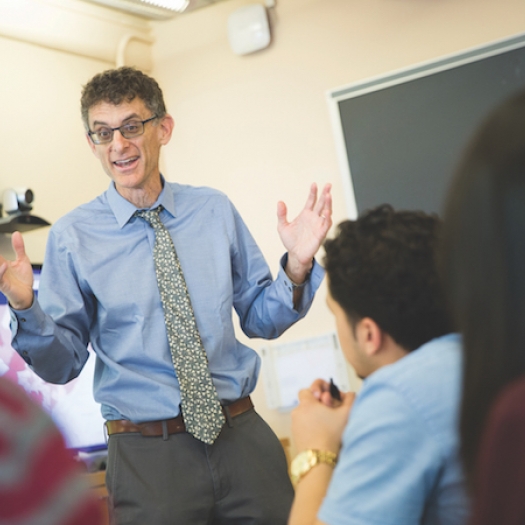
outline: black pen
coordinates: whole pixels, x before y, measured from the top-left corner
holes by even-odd
[[[331,397],[336,400],[341,401],[341,395],[339,389],[335,384],[333,381],[333,378],[330,378],[330,384],[329,389]]]

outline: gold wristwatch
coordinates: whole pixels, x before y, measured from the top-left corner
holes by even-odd
[[[295,485],[315,466],[321,463],[325,463],[332,467],[335,467],[337,460],[337,454],[329,451],[323,451],[314,449],[310,449],[302,452],[297,455],[292,462],[290,467],[291,473],[291,478],[294,485]]]

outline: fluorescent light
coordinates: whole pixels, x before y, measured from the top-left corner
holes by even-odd
[[[189,4],[189,0],[141,0],[142,3],[150,4],[156,6],[166,9],[178,12],[183,12],[187,8]]]
[[[189,4],[191,0],[101,0],[84,0],[89,2],[99,4],[116,9],[147,18],[160,20],[174,17],[178,13],[183,12]]]
[[[91,3],[100,4],[108,7],[151,19],[155,19],[159,20],[172,18],[183,12],[187,12],[207,6],[219,1],[220,0],[82,0]]]

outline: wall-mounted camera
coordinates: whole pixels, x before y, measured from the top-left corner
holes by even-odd
[[[30,214],[34,198],[34,194],[32,190],[25,187],[19,188],[11,188],[4,190],[0,207],[0,233],[11,233],[15,231],[28,231],[37,228],[50,225],[47,221]],[[7,217],[1,218],[3,212]]]
[[[2,201],[3,205],[3,211],[9,215],[20,213],[28,212],[32,210],[32,203],[34,199],[34,194],[32,190],[28,188],[11,188],[13,189],[8,189],[3,192],[3,197]]]

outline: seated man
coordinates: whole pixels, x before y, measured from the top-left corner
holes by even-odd
[[[292,415],[292,432],[299,455],[292,463],[292,476],[296,482],[296,493],[289,524],[368,525],[463,524],[468,520],[469,510],[458,452],[457,420],[461,385],[461,351],[459,337],[451,332],[442,297],[434,256],[439,226],[438,218],[418,212],[396,212],[386,205],[370,211],[355,221],[345,221],[339,225],[337,238],[325,242],[326,255],[325,262],[329,287],[328,304],[335,317],[339,339],[346,358],[364,380],[360,394],[342,393],[340,402],[331,396],[329,383],[319,380],[299,394],[300,403]]]

